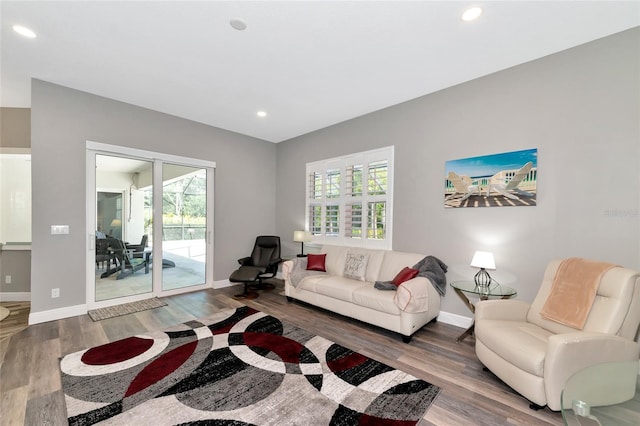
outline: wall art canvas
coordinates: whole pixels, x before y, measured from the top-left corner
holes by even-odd
[[[445,208],[480,207],[535,206],[537,197],[537,148],[447,161],[445,165],[445,191],[444,202]]]

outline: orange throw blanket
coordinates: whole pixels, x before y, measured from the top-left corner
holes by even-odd
[[[541,317],[581,330],[583,328],[592,306],[603,274],[617,265],[603,262],[596,262],[578,258],[571,258],[563,260],[556,273],[550,294],[541,311]]]

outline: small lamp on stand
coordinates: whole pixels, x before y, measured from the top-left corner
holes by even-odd
[[[115,230],[122,227],[122,222],[120,219],[114,218],[110,224],[110,236],[114,236],[113,234]]]
[[[471,267],[480,268],[474,277],[475,284],[479,287],[488,287],[493,279],[485,269],[489,269],[496,270],[494,256],[492,252],[476,251],[474,255],[470,265]]]
[[[296,256],[298,257],[305,257],[308,255],[304,254],[304,243],[306,242],[310,242],[311,240],[311,233],[307,231],[301,230],[297,231],[294,231],[294,235],[293,240],[296,242],[300,242],[301,244],[301,253]]]

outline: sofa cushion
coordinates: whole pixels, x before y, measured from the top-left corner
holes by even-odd
[[[542,328],[530,323],[505,320],[486,320],[476,323],[474,332],[479,340],[490,350],[498,354],[508,362],[524,371],[539,377],[543,377],[544,364],[548,341],[552,333]]]
[[[307,270],[326,271],[326,265],[325,267],[326,258],[326,254],[309,254],[307,258]]]
[[[364,282],[338,276],[328,276],[330,277],[325,277],[315,283],[316,293],[331,297],[348,302],[353,302],[353,298],[352,295],[355,290],[361,287],[371,285]]]
[[[419,272],[417,269],[413,269],[408,267],[404,267],[390,282],[396,286],[400,285],[404,282],[416,277]]]
[[[372,283],[378,280],[379,274],[384,258],[385,250],[366,250],[369,257],[365,278],[365,281]]]
[[[328,278],[328,276],[323,274],[319,274],[317,275],[311,275],[303,278],[297,288],[299,290],[304,290],[316,293],[317,287],[317,283],[322,280]]]
[[[327,254],[326,266],[328,274],[343,276],[344,272],[347,253],[355,253],[367,255],[368,259],[365,276],[365,281],[373,283],[379,279],[379,275],[386,251],[386,250],[369,249],[339,246],[323,245],[321,252]]]
[[[331,275],[342,276],[344,269],[346,254],[349,247],[339,246],[323,245],[321,252],[326,254],[326,271]]]
[[[357,304],[357,305],[394,315],[400,315],[400,310],[394,302],[394,292],[385,292],[377,290],[370,283],[353,291],[353,303]]]
[[[361,281],[365,281],[365,275],[369,257],[367,254],[354,252],[349,250],[346,257],[344,270],[342,275],[347,278],[349,278]]]

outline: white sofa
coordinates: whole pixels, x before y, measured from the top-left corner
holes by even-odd
[[[282,269],[285,286],[285,294],[288,300],[296,299],[340,314],[402,334],[404,342],[409,342],[413,333],[438,316],[442,299],[428,278],[422,277],[415,277],[401,284],[397,290],[379,290],[373,287],[376,281],[390,281],[405,267],[412,267],[426,256],[422,254],[324,245],[319,253],[326,253],[326,274],[306,276],[294,287],[290,275],[300,269],[300,265],[294,269],[294,262],[303,262],[306,266],[306,259],[295,259],[284,262]],[[367,255],[368,260],[363,281],[344,277],[345,262],[349,251]]]

